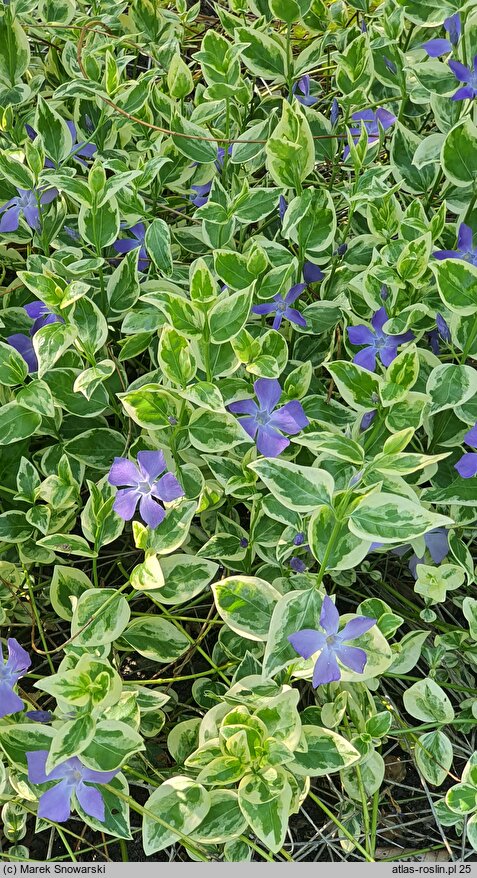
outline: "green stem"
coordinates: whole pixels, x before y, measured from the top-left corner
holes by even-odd
[[[326,805],[323,801],[318,798],[314,793],[310,791],[309,796],[315,803],[335,825],[338,829],[348,840],[352,842],[355,847],[363,856],[367,862],[374,862],[374,858],[370,856],[370,855]]]

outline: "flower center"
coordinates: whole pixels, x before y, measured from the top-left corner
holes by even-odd
[[[23,208],[31,206],[35,206],[36,204],[35,192],[32,190],[25,193],[19,197],[18,202],[19,206]]]
[[[140,493],[145,494],[149,494],[151,490],[151,486],[148,481],[143,481],[138,484],[137,489]]]
[[[332,647],[335,645],[336,639],[336,635],[329,635],[326,639],[327,646]]]
[[[11,671],[6,664],[0,666],[0,682],[5,682],[13,684],[14,681],[12,672]]]
[[[284,312],[285,311],[287,306],[286,302],[282,299],[281,299],[277,302],[276,306],[276,310],[280,312]]]
[[[269,422],[270,418],[270,414],[266,411],[262,410],[260,410],[255,416],[256,423],[260,426],[264,426],[265,425]]]

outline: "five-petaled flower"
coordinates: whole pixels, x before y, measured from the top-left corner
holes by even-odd
[[[312,106],[319,101],[317,97],[310,94],[310,76],[305,73],[293,86],[292,91],[298,102],[305,106]]]
[[[348,333],[349,341],[354,345],[365,345],[366,347],[353,357],[353,362],[370,371],[376,371],[376,359],[378,355],[382,363],[386,368],[396,358],[398,345],[413,340],[415,335],[410,331],[397,335],[388,335],[382,329],[388,318],[386,309],[382,306],[373,316],[371,321],[372,329],[364,325],[352,326],[348,327]]]
[[[463,455],[455,465],[455,468],[462,478],[470,478],[477,475],[477,452],[470,452]],[[464,442],[472,448],[477,448],[477,422],[466,434],[464,437]]]
[[[258,403],[251,399],[245,399],[229,405],[229,410],[234,413],[242,414],[247,416],[237,420],[252,439],[256,439],[257,449],[265,457],[278,457],[291,442],[282,433],[294,435],[310,424],[300,403],[295,400],[287,403],[275,411],[277,405],[282,394],[282,390],[278,381],[274,379],[261,378],[254,382],[254,388]]]
[[[275,295],[271,301],[257,305],[252,307],[252,312],[261,315],[275,314],[272,328],[276,330],[279,328],[284,318],[291,322],[303,327],[307,325],[306,320],[299,311],[291,306],[306,288],[306,283],[298,284],[290,288],[285,297],[282,297],[279,293]]]
[[[465,84],[456,91],[452,97],[453,101],[468,99],[472,99],[477,97],[477,54],[473,60],[473,65],[472,70],[456,60],[449,60],[448,64],[457,80]]]
[[[362,122],[368,133],[368,146],[372,146],[379,141],[380,127],[385,131],[395,123],[397,117],[383,108],[379,108],[375,111],[367,109],[353,113],[351,117],[355,122]],[[361,127],[354,127],[349,129],[354,143],[357,143],[361,133]],[[343,159],[346,159],[350,151],[348,146],[346,146],[343,155]]]
[[[102,822],[105,818],[105,808],[103,796],[95,787],[86,784],[102,784],[107,783],[115,777],[119,769],[111,771],[101,772],[89,769],[76,757],[71,757],[54,768],[50,773],[46,774],[46,763],[49,751],[43,750],[38,751],[27,751],[28,773],[29,781],[34,784],[41,784],[53,781],[60,781],[42,794],[39,799],[38,816],[59,823],[65,822],[69,819],[71,812],[71,802],[73,795],[84,812],[90,816]]]
[[[12,638],[7,640],[8,654],[8,660],[4,662],[2,647],[0,642],[0,718],[22,711],[24,706],[22,699],[13,691],[13,688],[24,673],[31,665],[31,660],[28,654],[20,645],[16,639]]]
[[[52,312],[43,302],[36,300],[24,306],[24,309],[28,315],[34,322],[30,330],[30,334],[19,333],[15,333],[7,337],[6,340],[23,358],[27,364],[29,373],[38,371],[38,363],[32,340],[33,336],[45,325],[59,322],[64,323],[64,319]]]
[[[0,232],[4,233],[13,232],[18,229],[21,214],[31,229],[38,230],[40,223],[40,207],[48,204],[57,196],[58,192],[55,188],[44,190],[33,189],[27,190],[16,187],[19,194],[15,196],[5,203],[0,209],[3,215],[0,221]]]
[[[319,652],[313,671],[313,687],[341,680],[341,671],[338,662],[345,667],[357,673],[363,673],[367,660],[366,652],[360,648],[347,645],[349,641],[356,639],[366,632],[375,625],[377,619],[361,616],[351,620],[339,632],[339,613],[329,595],[324,595],[319,622],[322,631],[311,629],[303,629],[293,634],[288,636],[288,640],[299,655],[306,659]]]
[[[444,26],[449,38],[438,38],[430,40],[424,43],[422,47],[430,57],[438,57],[448,53],[458,44],[461,33],[461,21],[459,12],[454,14],[444,20]]]
[[[162,451],[140,451],[137,455],[137,464],[125,458],[115,457],[108,476],[109,483],[114,486],[127,486],[117,491],[113,506],[114,511],[127,522],[133,518],[138,502],[140,515],[148,526],[152,529],[156,528],[163,520],[165,516],[165,510],[161,503],[168,503],[184,495],[183,489],[173,474],[167,471],[157,482],[158,478],[166,468],[166,462]]]
[[[133,226],[128,230],[133,237],[119,238],[114,242],[113,247],[116,252],[120,254],[125,254],[139,247],[138,269],[143,272],[147,271],[150,262],[145,245],[145,239],[146,227],[144,223],[140,222]]]
[[[207,203],[212,185],[212,180],[204,184],[194,184],[190,187],[196,192],[190,198],[191,202],[198,208]],[[225,147],[219,147],[217,153],[217,158],[214,163],[217,170],[220,172],[223,167],[225,155]],[[227,150],[228,154],[231,155],[234,144],[230,144]]]
[[[457,248],[454,250],[439,250],[433,252],[433,256],[438,260],[451,259],[459,259],[467,261],[474,265],[477,265],[477,247],[473,247],[473,231],[467,224],[461,223],[459,227],[457,238]]]

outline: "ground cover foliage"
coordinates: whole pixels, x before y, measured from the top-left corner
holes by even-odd
[[[477,601],[474,576],[477,452],[477,164],[477,6],[476,2],[269,0],[187,3],[60,0],[12,0],[0,9],[0,628],[0,794],[3,829],[1,857],[11,859],[367,860],[419,851],[469,858],[477,847]]]

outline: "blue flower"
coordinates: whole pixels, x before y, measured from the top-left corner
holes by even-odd
[[[368,109],[353,113],[351,118],[357,122],[362,122],[368,133],[368,146],[372,146],[379,141],[380,127],[385,131],[395,123],[397,117],[383,108],[379,108],[375,111]],[[350,128],[350,132],[353,138],[353,142],[357,143],[361,133],[361,127]],[[343,153],[343,160],[346,159],[350,151],[348,146],[346,146]]]
[[[41,784],[53,781],[60,781],[42,794],[39,799],[38,816],[59,823],[65,822],[69,819],[71,811],[71,800],[74,794],[76,800],[85,813],[101,822],[105,820],[105,807],[102,794],[95,787],[86,784],[100,784],[107,783],[115,777],[119,769],[107,772],[101,772],[89,769],[76,757],[72,757],[57,765],[50,773],[46,774],[46,763],[48,756],[48,751],[26,751],[28,766],[28,780],[34,784]]]
[[[8,654],[8,660],[4,662],[2,647],[0,642],[0,718],[13,714],[23,710],[24,704],[22,700],[12,689],[23,674],[31,666],[31,660],[28,654],[20,645],[16,639],[12,638],[7,640]]]
[[[457,61],[451,60],[448,63],[457,80],[466,84],[457,90],[452,97],[453,101],[468,99],[474,99],[477,95],[477,54],[473,60],[473,66],[472,70]]]
[[[292,87],[292,91],[296,98],[302,105],[310,107],[317,103],[318,98],[310,94],[310,78],[308,74],[306,74],[299,79]]]
[[[145,238],[146,228],[144,223],[140,222],[130,228],[129,231],[133,237],[117,239],[112,246],[117,253],[124,254],[139,247],[138,269],[143,272],[147,271],[149,266],[150,262],[145,245]]]
[[[473,452],[464,454],[455,465],[455,468],[462,478],[470,478],[477,475],[477,453]],[[464,438],[464,442],[473,448],[477,448],[477,422],[472,429],[467,432]]]
[[[353,362],[372,372],[376,370],[376,358],[378,355],[384,367],[388,367],[397,355],[397,349],[400,344],[410,341],[416,336],[410,331],[397,335],[389,335],[382,330],[388,319],[386,309],[382,306],[373,316],[371,321],[372,329],[364,325],[352,326],[348,327],[348,336],[352,345],[366,345],[359,353],[354,356]]]
[[[34,230],[38,230],[40,223],[40,217],[39,206],[48,204],[57,196],[58,192],[56,189],[52,188],[45,190],[38,190],[34,188],[30,190],[26,190],[16,187],[19,194],[8,201],[0,207],[0,211],[3,215],[0,221],[0,233],[15,232],[19,226],[20,216],[23,216],[28,225]]]
[[[461,20],[458,12],[444,20],[444,27],[448,35],[448,39],[441,38],[429,40],[421,46],[430,57],[438,57],[448,53],[458,44],[461,33]]]
[[[66,123],[72,138],[72,146],[70,155],[86,168],[88,166],[85,160],[93,157],[97,150],[96,144],[90,143],[86,143],[83,141],[77,142],[77,130],[75,124],[71,121],[67,119]],[[37,132],[27,123],[25,127],[29,137],[33,140],[37,137]],[[55,164],[49,158],[45,158],[45,167],[50,168],[55,168]]]
[[[34,320],[29,336],[23,333],[15,333],[7,337],[6,340],[23,358],[27,364],[29,373],[38,371],[38,363],[32,340],[33,336],[45,325],[53,323],[64,323],[64,318],[53,313],[43,302],[36,300],[24,306],[24,309],[30,318]]]
[[[335,96],[332,102],[330,110],[330,122],[333,127],[335,126],[338,120],[340,112],[340,109],[338,101]]]
[[[117,491],[113,506],[113,510],[125,521],[132,520],[138,504],[141,517],[151,529],[155,529],[165,519],[165,510],[162,503],[172,501],[185,495],[183,489],[173,474],[167,471],[158,481],[158,478],[166,468],[166,461],[162,451],[140,451],[137,455],[137,465],[126,458],[115,457],[108,476],[108,483],[114,486],[127,486]]]
[[[301,403],[296,400],[290,401],[275,411],[277,405],[282,394],[282,390],[278,381],[274,379],[261,378],[254,382],[254,389],[259,405],[253,399],[246,399],[232,403],[228,407],[231,412],[247,416],[237,419],[251,439],[256,439],[257,449],[265,457],[278,457],[290,443],[289,439],[281,434],[295,435],[309,424]]]
[[[275,314],[274,320],[272,326],[275,330],[279,328],[284,318],[291,322],[303,327],[307,325],[306,320],[299,311],[290,307],[306,288],[306,284],[297,284],[290,289],[284,298],[279,293],[275,295],[270,302],[257,305],[252,307],[252,312],[261,315],[266,315]]]
[[[477,266],[477,247],[473,247],[473,231],[467,224],[461,223],[459,227],[457,239],[457,249],[453,250],[442,250],[434,251],[432,255],[438,260],[451,259],[461,259]]]

